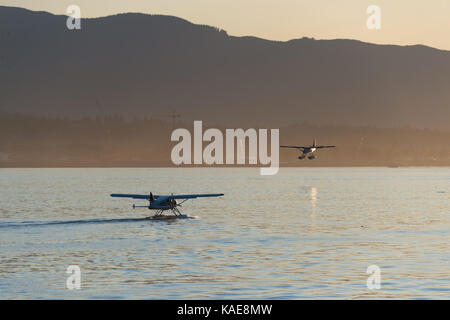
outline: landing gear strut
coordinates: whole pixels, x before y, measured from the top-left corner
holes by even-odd
[[[182,215],[180,211],[175,207],[173,208],[172,209],[172,213],[176,216],[180,216]]]

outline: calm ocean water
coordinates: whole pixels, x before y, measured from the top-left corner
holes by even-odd
[[[260,176],[257,168],[181,169],[0,169],[0,299],[226,299],[379,298],[450,298],[450,168],[282,168],[277,176]],[[223,192],[225,197],[190,201],[183,206],[184,213],[194,218],[171,221],[151,221],[143,219],[151,213],[143,208],[132,210],[132,203],[144,205],[146,201],[110,198],[109,193],[147,193],[151,191],[156,194]],[[68,265],[78,265],[81,270],[81,290],[66,289]],[[381,289],[367,289],[367,267],[377,265],[381,271]]]

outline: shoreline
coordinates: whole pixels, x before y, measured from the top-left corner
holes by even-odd
[[[169,169],[186,168],[258,168],[269,167],[262,165],[177,165],[179,166],[165,163],[141,161],[137,162],[121,161],[102,162],[88,161],[65,161],[63,162],[6,162],[0,162],[0,169],[37,168],[165,168]],[[280,164],[279,168],[314,168],[337,167],[380,167],[396,169],[397,168],[424,167],[450,167],[450,161],[436,161],[435,163],[425,162],[418,162],[400,163],[396,164],[375,162],[371,163],[367,162],[361,163],[343,162],[341,163],[331,162],[309,163],[300,164],[290,163]]]

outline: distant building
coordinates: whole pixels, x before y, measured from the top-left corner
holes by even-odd
[[[7,161],[9,158],[9,154],[7,153],[0,152],[0,161]]]

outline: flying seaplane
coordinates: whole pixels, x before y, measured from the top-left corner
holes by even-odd
[[[317,145],[316,143],[316,139],[314,139],[312,145],[308,146],[288,146],[282,145],[279,147],[284,148],[293,148],[297,149],[302,152],[301,156],[298,157],[298,159],[303,159],[307,157],[311,160],[318,158],[313,153],[319,149],[326,148],[334,148],[337,146],[331,145]]]
[[[137,206],[133,203],[133,209],[141,207],[143,208],[147,208],[150,210],[156,210],[156,212],[151,218],[158,218],[165,217],[164,212],[170,209],[174,215],[172,218],[181,217],[185,217],[187,216],[182,214],[178,208],[185,202],[190,199],[205,197],[216,197],[223,196],[223,193],[213,194],[197,194],[175,195],[153,195],[150,191],[150,195],[130,194],[111,194],[111,197],[116,197],[148,200],[149,204],[146,206]],[[179,203],[175,200],[184,200]]]

